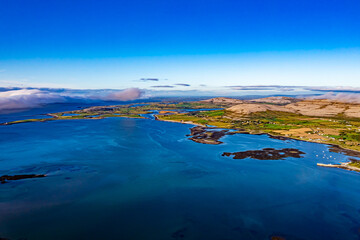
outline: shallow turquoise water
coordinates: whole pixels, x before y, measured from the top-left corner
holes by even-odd
[[[109,118],[100,120],[77,120],[22,124],[0,127],[0,174],[48,174],[45,178],[14,181],[0,185],[0,238],[37,240],[50,239],[206,239],[267,239],[274,234],[290,239],[360,239],[360,174],[344,170],[316,167],[317,162],[329,163],[348,160],[346,156],[329,152],[326,145],[295,141],[281,141],[264,136],[238,134],[224,137],[222,145],[207,145],[191,142],[185,135],[189,133],[189,125],[144,119]],[[266,147],[281,148],[297,148],[307,153],[304,158],[273,161],[264,161],[248,159],[236,160],[220,156],[225,150],[230,152],[261,149]]]

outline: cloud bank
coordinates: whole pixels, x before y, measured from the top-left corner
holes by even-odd
[[[103,97],[99,97],[99,99],[107,101],[129,101],[139,99],[142,95],[143,93],[144,92],[137,88],[129,88],[122,91],[117,91],[108,93],[104,96]],[[93,97],[96,99],[97,97],[98,96]]]
[[[296,89],[303,88],[300,86],[291,86],[273,85],[255,85],[243,86],[239,85],[241,86],[226,86],[229,88],[233,90],[250,91],[295,91]]]
[[[34,89],[23,89],[19,90],[13,90],[2,92],[0,92],[0,114],[4,110],[23,109],[32,108],[51,103],[62,102],[66,101],[64,97],[55,93],[45,92],[40,90]]]
[[[131,88],[120,90],[107,89],[91,90],[55,88],[22,88],[16,87],[12,88],[0,87],[0,114],[13,110],[40,107],[47,104],[72,102],[76,103],[96,101],[130,101],[142,98],[145,98],[145,90],[137,88]],[[261,94],[265,95],[274,94],[285,94],[285,92],[295,96],[301,95],[305,97],[311,95],[322,94],[314,98],[325,98],[339,101],[355,103],[360,103],[360,88],[342,87],[320,87],[298,86],[264,85],[242,86],[226,86],[222,89],[209,88],[203,85],[198,85],[197,89],[180,90],[191,84],[180,83],[176,83],[171,85],[158,85],[149,87],[146,91],[146,97],[164,97],[173,96],[180,97],[189,96],[193,97],[206,96],[210,97],[217,96],[224,96],[233,97],[246,96],[248,93],[255,94],[251,91],[262,90]]]
[[[311,91],[328,92],[351,93],[360,93],[360,88],[358,87],[305,87],[305,89]]]
[[[327,99],[334,100],[342,102],[353,103],[360,103],[360,94],[354,93],[338,93],[331,92],[318,96],[312,97],[312,99]]]
[[[40,107],[47,104],[69,102],[94,101],[98,100],[107,101],[130,101],[138,99],[143,96],[143,91],[137,88],[132,88],[121,90],[82,90],[60,89],[6,89],[2,88],[0,92],[0,113],[10,110],[26,109]]]

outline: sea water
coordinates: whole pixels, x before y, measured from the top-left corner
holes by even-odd
[[[286,141],[272,139],[265,135],[238,134],[226,136],[220,140],[225,143],[218,145],[208,145],[194,142],[188,139],[190,125],[177,123],[157,121],[153,119],[107,118],[108,119],[71,120],[25,123],[0,127],[0,175],[33,174],[46,174],[46,177],[13,181],[0,185],[0,237],[11,239],[43,240],[86,239],[211,239],[269,239],[273,236],[280,236],[286,239],[312,239],[317,240],[360,239],[360,173],[339,169],[318,167],[316,163],[335,163],[348,161],[348,156],[330,152],[327,145],[292,140]],[[270,148],[296,148],[306,153],[303,158],[288,158],[284,160],[260,160],[250,159],[236,160],[220,155],[224,152],[232,152]]]

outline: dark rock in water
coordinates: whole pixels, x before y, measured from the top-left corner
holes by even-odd
[[[233,153],[225,152],[221,155],[224,156],[229,156],[227,157],[233,156],[233,159],[242,159],[249,158],[261,160],[283,160],[288,157],[299,158],[303,157],[300,155],[305,154],[305,153],[297,149],[289,148],[279,149],[269,148],[265,148],[261,150],[252,150],[240,152],[235,152]]]
[[[269,136],[270,138],[284,141],[289,140],[293,140],[290,138],[282,136],[272,135],[269,134]]]
[[[7,182],[7,181],[14,180],[18,180],[32,178],[39,178],[47,176],[43,174],[27,174],[25,175],[15,175],[11,176],[7,175],[4,175],[0,177],[0,182],[3,184]],[[0,239],[1,240],[1,237]]]
[[[229,130],[208,130],[211,129],[217,129],[215,128],[210,128],[199,126],[197,126],[190,129],[191,133],[187,136],[193,136],[190,138],[189,139],[195,142],[207,144],[221,144],[222,142],[218,140],[226,135],[228,135]]]
[[[356,157],[360,158],[360,152],[358,151],[353,150],[345,149],[339,146],[335,145],[330,145],[329,150],[331,152],[339,153],[349,156]]]
[[[190,129],[191,133],[188,135],[186,136],[193,136],[201,134],[205,132],[206,132],[206,128],[201,126],[196,126],[191,128]]]
[[[360,163],[360,160],[358,159],[353,158],[349,158],[349,161],[353,163]]]

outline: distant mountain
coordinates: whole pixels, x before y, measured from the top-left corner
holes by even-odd
[[[312,99],[302,100],[289,98],[281,99],[272,99],[266,98],[264,99],[257,99],[255,102],[254,100],[227,108],[227,110],[236,113],[234,114],[245,115],[257,112],[274,111],[285,112],[289,112],[309,116],[331,117],[340,116],[360,118],[360,104],[348,103],[324,99]],[[286,105],[273,105],[275,104],[284,104]],[[287,102],[292,102],[288,104],[285,104]]]
[[[257,99],[250,100],[250,102],[267,103],[277,104],[282,105],[293,103],[300,101],[301,99],[294,98],[290,97],[285,97],[279,96],[281,97],[269,97]]]
[[[247,101],[231,98],[223,97],[222,97],[215,97],[217,98],[213,98],[206,100],[202,100],[202,102],[207,102],[217,104],[221,103],[232,104],[237,104],[246,103]]]

